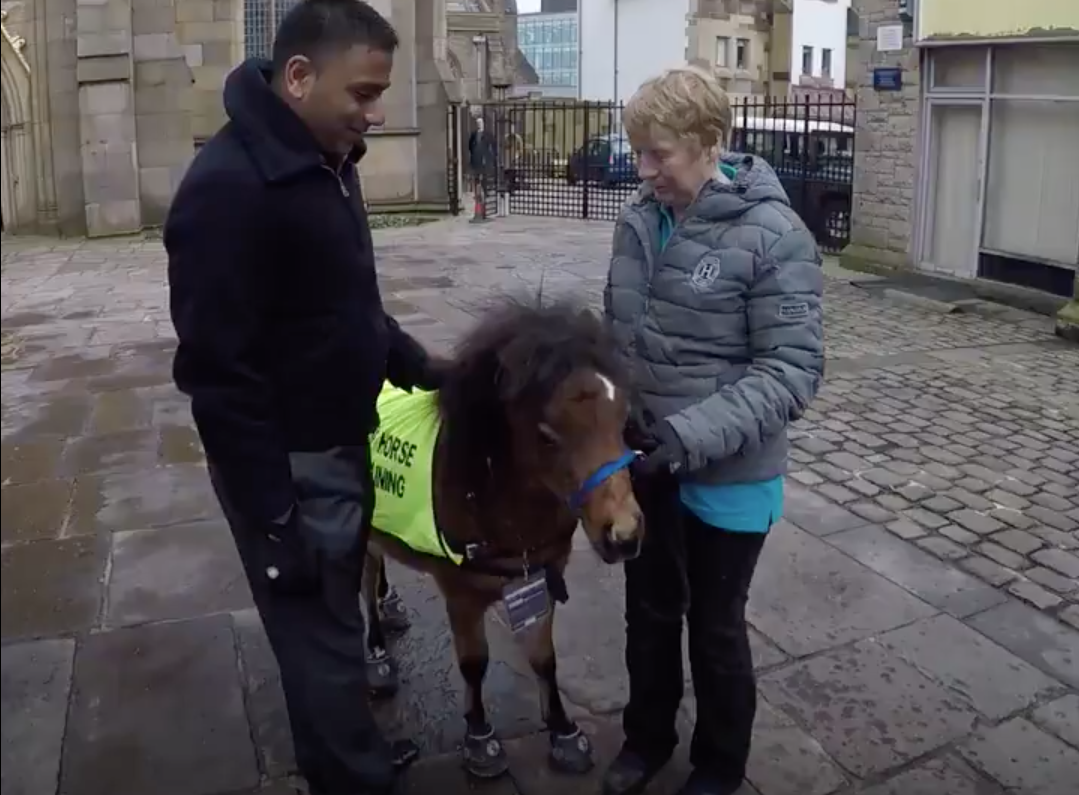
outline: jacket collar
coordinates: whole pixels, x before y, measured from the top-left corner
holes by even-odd
[[[271,84],[271,63],[265,59],[250,58],[241,63],[227,78],[224,90],[224,106],[229,119],[267,182],[285,181],[309,170],[331,165],[306,124],[274,91]],[[346,162],[357,163],[366,152],[366,144],[361,144],[353,149],[346,158]]]

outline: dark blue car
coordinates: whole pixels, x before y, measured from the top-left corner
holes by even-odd
[[[580,182],[598,183],[610,187],[629,184],[634,185],[639,182],[636,164],[632,149],[627,138],[617,134],[609,134],[589,139],[585,144],[572,154],[567,164],[566,176],[568,184],[574,185]]]

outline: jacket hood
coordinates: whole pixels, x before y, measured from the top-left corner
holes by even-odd
[[[790,201],[776,173],[768,163],[759,157],[735,152],[725,152],[720,159],[722,170],[717,166],[716,177],[704,186],[690,211],[694,215],[710,220],[723,220],[739,216],[758,204],[766,202],[778,202],[790,206]],[[628,203],[643,207],[650,204],[658,207],[652,187],[644,182]],[[726,173],[733,170],[733,177],[728,177]]]
[[[305,123],[274,91],[271,84],[272,72],[271,63],[266,59],[250,58],[241,63],[226,79],[223,96],[224,108],[235,130],[244,143],[267,182],[275,182],[287,179],[313,168],[318,168],[328,162],[315,138]],[[367,149],[362,145],[353,150],[348,157],[353,163],[358,162]]]

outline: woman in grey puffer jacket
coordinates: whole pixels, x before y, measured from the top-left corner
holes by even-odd
[[[643,85],[625,108],[624,124],[639,161],[642,188],[624,209],[616,229],[604,310],[631,364],[637,390],[628,441],[648,454],[634,475],[648,530],[640,558],[626,564],[627,663],[631,697],[624,716],[625,744],[603,781],[607,795],[640,793],[671,756],[678,742],[675,725],[683,688],[681,632],[687,618],[697,718],[690,755],[694,769],[682,795],[732,795],[743,783],[756,705],[756,692],[745,615],[751,579],[769,528],[781,517],[789,422],[799,417],[816,394],[823,371],[822,278],[819,249],[769,166],[758,158],[722,152],[732,121],[727,96],[709,74],[691,67],[669,71]]]

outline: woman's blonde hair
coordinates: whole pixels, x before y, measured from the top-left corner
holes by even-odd
[[[665,133],[678,139],[693,138],[702,149],[726,146],[732,120],[729,97],[710,72],[694,66],[685,66],[668,70],[642,84],[628,102],[623,113],[623,124],[630,138],[651,139],[658,133]]]

